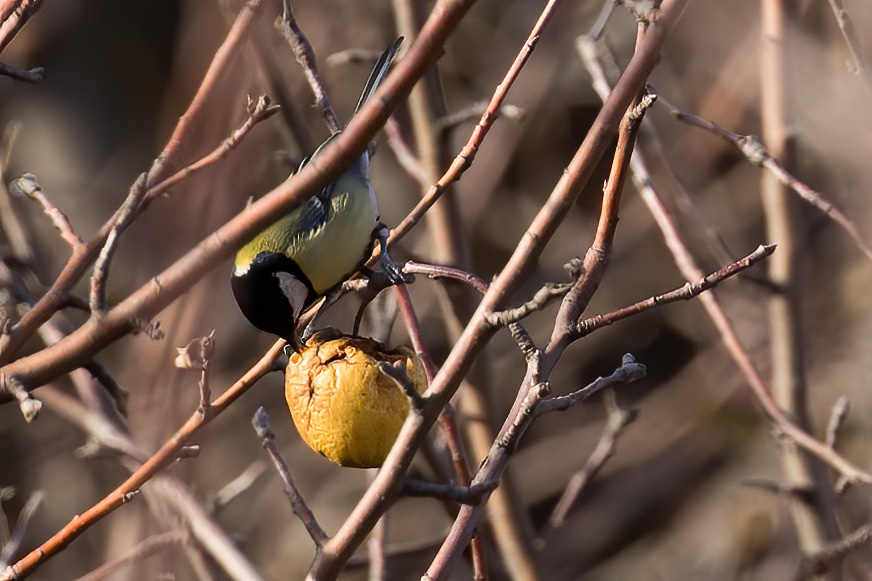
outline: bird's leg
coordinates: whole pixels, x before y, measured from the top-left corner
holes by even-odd
[[[411,283],[412,278],[402,272],[402,265],[396,263],[391,260],[387,251],[387,240],[391,230],[384,224],[379,222],[374,231],[374,235],[377,239],[379,243],[381,252],[379,257],[379,261],[385,274],[391,285]]]

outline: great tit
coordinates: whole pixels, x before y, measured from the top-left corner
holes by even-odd
[[[370,183],[370,152],[366,151],[337,179],[263,231],[240,249],[236,255],[231,281],[232,290],[240,310],[255,327],[286,339],[295,350],[299,351],[300,343],[297,333],[298,321],[301,313],[359,269],[369,255],[374,240],[378,237],[384,250],[384,226],[380,221],[375,195]],[[355,110],[359,110],[386,76],[403,40],[400,36],[381,54],[368,79]],[[383,264],[391,282],[399,282],[400,272],[383,251]],[[318,147],[309,159],[303,160],[300,168],[316,156],[339,133],[334,133]]]

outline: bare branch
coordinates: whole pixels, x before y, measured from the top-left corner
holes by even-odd
[[[50,201],[37,181],[36,176],[31,173],[26,173],[11,184],[12,191],[36,201],[42,206],[44,212],[51,220],[56,229],[60,232],[62,239],[67,242],[74,251],[82,244],[82,240],[75,232],[67,216]]]
[[[573,337],[578,338],[583,337],[600,328],[659,306],[682,300],[689,300],[716,286],[725,280],[752,266],[771,255],[775,250],[775,245],[761,245],[756,250],[745,257],[733,263],[724,266],[703,278],[693,283],[689,282],[679,288],[661,295],[657,295],[618,310],[579,321],[574,330]]]
[[[813,189],[788,172],[777,158],[753,135],[741,135],[728,130],[713,122],[687,112],[667,103],[671,113],[678,119],[691,125],[701,128],[722,138],[734,146],[752,163],[768,170],[781,183],[793,191],[809,204],[821,212],[842,228],[852,239],[857,247],[868,259],[872,261],[872,248],[864,240],[856,224],[846,216],[823,194]]]
[[[331,104],[318,70],[315,55],[308,40],[300,28],[294,16],[290,0],[283,0],[283,15],[276,25],[287,41],[297,61],[301,66],[308,83],[314,94],[316,107],[324,118],[331,132],[335,133],[341,130],[341,126]]]
[[[262,440],[262,444],[273,462],[282,480],[285,492],[290,502],[293,512],[300,520],[319,549],[329,538],[306,503],[295,483],[291,474],[275,443],[275,437],[270,426],[268,416],[261,406],[253,416],[252,423],[258,436]]]

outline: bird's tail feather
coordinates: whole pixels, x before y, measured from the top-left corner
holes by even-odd
[[[372,70],[355,109],[355,112],[361,108],[375,91],[390,71],[393,60],[400,48],[404,39],[402,36],[398,36],[391,44],[380,56]]]

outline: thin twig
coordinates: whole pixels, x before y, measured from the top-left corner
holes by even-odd
[[[637,415],[636,410],[625,410],[618,404],[614,390],[604,390],[604,401],[607,412],[607,419],[601,435],[597,444],[583,467],[572,476],[555,506],[547,522],[535,542],[537,548],[541,550],[556,530],[563,526],[567,516],[577,502],[587,485],[596,475],[615,452],[618,439],[628,425],[634,421]]]
[[[229,68],[229,63],[262,5],[262,0],[248,0],[237,16],[222,44],[218,48],[191,103],[179,120],[165,147],[154,161],[149,171],[147,183],[157,184],[165,178],[175,162],[179,149],[195,122],[200,119],[206,100],[216,86],[218,80]],[[89,266],[96,260],[116,221],[114,215],[100,230],[94,238],[78,248],[43,297],[18,322],[9,334],[0,336],[0,364],[8,363],[28,338],[64,304],[71,289],[87,271]],[[0,383],[0,394],[2,394],[2,383]],[[29,2],[36,5],[40,2]]]
[[[147,174],[143,173],[137,179],[120,209],[115,215],[113,224],[101,251],[95,263],[91,283],[90,305],[92,316],[99,317],[105,309],[105,289],[109,266],[113,255],[118,246],[120,236],[129,225],[137,214],[141,204],[144,200],[147,190]]]
[[[285,342],[280,340],[275,343],[253,367],[209,405],[213,412],[205,416],[196,411],[175,434],[169,439],[141,466],[137,469],[118,487],[89,509],[71,519],[69,523],[26,556],[0,573],[0,580],[9,581],[28,575],[53,555],[59,552],[93,525],[107,515],[134,498],[140,487],[177,458],[178,452],[196,432],[218,415],[262,377],[273,369],[273,362],[281,355]]]
[[[725,280],[769,257],[775,252],[775,245],[761,245],[754,251],[738,261],[724,266],[695,282],[689,282],[677,289],[660,295],[656,295],[623,308],[615,310],[609,313],[592,317],[579,321],[572,335],[576,338],[584,337],[596,330],[624,319],[663,305],[682,300],[689,300],[716,286]]]
[[[517,56],[503,79],[497,87],[486,109],[479,122],[473,130],[467,143],[455,158],[446,172],[436,183],[432,185],[416,206],[391,233],[388,243],[394,243],[405,235],[423,216],[449,186],[460,179],[462,175],[472,164],[483,141],[499,115],[500,109],[509,91],[532,54],[545,27],[550,20],[559,0],[549,0],[520,52]]]
[[[385,125],[384,130],[388,145],[398,161],[407,174],[418,182],[424,188],[429,187],[431,181],[427,172],[420,160],[416,157],[402,135],[399,124],[395,119],[391,118]]]
[[[869,66],[862,57],[862,50],[853,21],[842,0],[828,0],[850,53],[853,63],[853,74],[857,75],[865,84],[868,89],[872,89],[872,73]]]
[[[284,490],[290,502],[293,512],[299,518],[317,547],[321,547],[329,537],[318,522],[314,514],[308,506],[297,487],[289,470],[275,443],[275,436],[270,426],[268,416],[263,407],[259,407],[252,419],[252,424],[258,436],[262,441],[262,445],[269,455],[281,478]]]
[[[321,114],[324,118],[331,132],[335,133],[341,130],[341,126],[331,104],[318,70],[315,55],[308,40],[300,28],[294,16],[290,0],[283,0],[283,14],[276,24],[288,43],[297,61],[301,66],[308,83],[315,97],[315,104]]]
[[[162,550],[174,545],[183,545],[190,542],[191,536],[187,530],[178,529],[153,535],[144,539],[120,555],[88,573],[78,578],[77,581],[101,581],[126,566],[149,557]]]
[[[165,179],[149,187],[144,198],[149,201],[165,194],[172,188],[195,173],[227,157],[230,153],[257,124],[271,117],[280,110],[280,105],[272,104],[268,96],[262,95],[256,99],[249,97],[246,104],[247,116],[244,122],[217,146],[214,150]]]
[[[28,499],[20,513],[11,536],[0,552],[0,569],[5,568],[18,550],[20,548],[31,519],[44,500],[46,495],[43,491],[35,491]]]
[[[752,163],[768,170],[779,182],[793,191],[805,201],[828,217],[843,229],[852,239],[857,247],[868,259],[872,261],[872,248],[864,240],[856,224],[843,213],[823,194],[813,189],[788,172],[779,160],[755,136],[738,134],[724,128],[712,121],[704,119],[667,103],[671,113],[678,119],[691,125],[701,128],[722,138],[734,146]]]
[[[25,173],[11,184],[12,192],[20,194],[38,202],[55,227],[59,232],[62,238],[74,251],[82,244],[82,240],[75,232],[67,216],[51,202],[38,182],[35,175],[31,173]]]
[[[403,485],[402,494],[411,497],[428,497],[451,500],[462,504],[475,505],[480,504],[486,495],[491,492],[499,485],[499,481],[482,482],[473,486],[459,486],[453,482],[448,484],[437,484],[415,479],[406,479]]]
[[[840,540],[827,544],[815,554],[810,556],[804,556],[802,570],[811,575],[823,575],[830,571],[834,565],[851,552],[872,540],[872,525],[867,524],[858,528]]]

